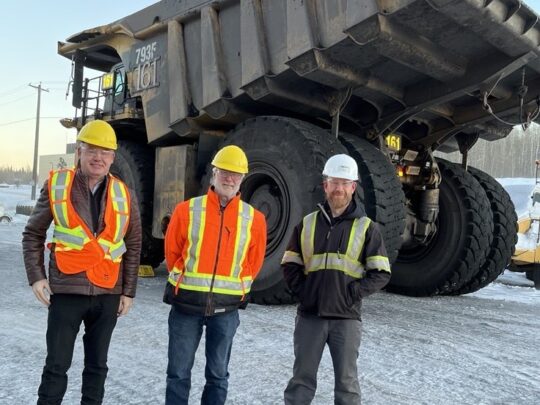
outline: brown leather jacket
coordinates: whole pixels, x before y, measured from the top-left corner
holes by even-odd
[[[121,294],[131,297],[135,297],[142,240],[142,234],[138,204],[134,192],[130,189],[131,203],[131,211],[129,227],[124,238],[127,250],[122,257],[118,281],[112,289],[101,288],[90,283],[86,276],[86,272],[70,275],[60,272],[56,263],[53,244],[50,254],[49,267],[49,283],[53,293],[89,295],[112,294]],[[28,279],[30,285],[37,281],[47,278],[44,263],[44,253],[47,231],[53,220],[49,200],[48,185],[46,180],[39,198],[25,228],[22,241],[24,261]],[[86,176],[78,170],[75,176],[70,197],[75,210],[90,229],[98,234],[104,230],[104,224],[103,217],[107,193],[104,190],[101,202],[101,211],[98,230],[93,229],[90,202],[90,193]],[[108,182],[108,176],[105,181]]]

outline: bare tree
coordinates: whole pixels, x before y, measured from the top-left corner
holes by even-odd
[[[488,141],[481,139],[473,146],[468,155],[468,163],[472,166],[484,171],[492,176],[497,178],[510,177],[534,177],[534,161],[540,158],[540,126],[533,124],[527,131],[523,131],[520,127],[516,127],[506,138],[495,141]],[[435,151],[435,155],[454,162],[461,162],[463,156],[458,152],[453,152],[448,154]]]

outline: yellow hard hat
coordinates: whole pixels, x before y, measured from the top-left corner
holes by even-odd
[[[77,137],[77,140],[88,144],[108,149],[117,150],[117,141],[115,132],[111,125],[102,120],[94,120],[84,125],[81,129]]]
[[[244,174],[248,173],[248,161],[246,156],[242,149],[237,146],[233,145],[229,145],[224,147],[217,152],[211,164],[216,167],[225,170],[238,173],[242,173]]]

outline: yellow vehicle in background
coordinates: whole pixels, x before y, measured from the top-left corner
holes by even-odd
[[[536,160],[536,166],[535,185],[532,191],[530,200],[528,204],[528,213],[518,219],[518,241],[512,260],[510,268],[513,271],[526,272],[527,278],[533,281],[536,289],[540,289],[540,181],[539,176],[540,160]]]

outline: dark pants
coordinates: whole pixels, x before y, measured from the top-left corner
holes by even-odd
[[[205,350],[206,358],[205,377],[206,381],[201,400],[202,405],[224,405],[227,396],[229,372],[228,367],[231,354],[233,339],[240,322],[238,310],[208,317],[201,315],[191,315],[180,312],[173,305],[169,315],[169,339],[166,396],[165,405],[184,405],[188,404],[191,381],[191,370],[193,366],[196,352],[203,332],[203,326],[206,326],[206,343]]]
[[[106,295],[90,296],[66,294],[56,294],[51,296],[51,305],[49,306],[48,325],[46,337],[47,347],[47,356],[38,393],[38,405],[53,404],[60,404],[67,389],[67,372],[71,365],[75,342],[81,323],[84,322],[85,332],[83,337],[84,351],[84,367],[82,377],[82,395],[81,404],[101,404],[104,396],[104,385],[108,370],[107,365],[107,356],[112,333],[116,324],[120,295]]]
[[[294,336],[294,346],[295,360],[293,370],[293,375],[286,388],[284,395],[285,405],[303,405],[311,403],[315,395],[317,384],[317,372],[325,345],[328,344],[333,364],[335,380],[335,387],[334,392],[336,405],[358,405],[361,401],[357,370],[357,362],[361,337],[361,324],[360,320],[344,319],[335,320],[315,317],[306,317],[297,315]]]

